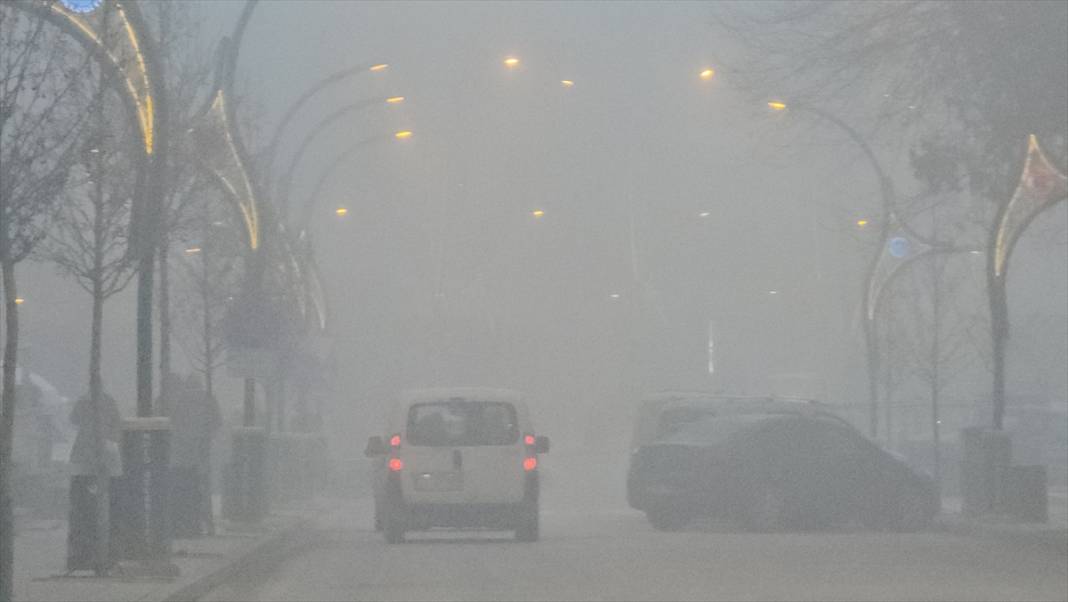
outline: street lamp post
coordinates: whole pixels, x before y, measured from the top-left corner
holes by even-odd
[[[802,104],[790,104],[790,108],[811,113],[831,123],[846,133],[862,152],[878,179],[882,206],[879,222],[879,242],[873,255],[869,261],[862,293],[862,313],[863,317],[870,406],[869,423],[869,434],[873,437],[878,435],[878,382],[880,367],[880,361],[871,295],[870,295],[878,264],[889,236],[891,217],[894,213],[895,203],[895,195],[893,185],[867,141],[852,127],[842,120],[820,108]],[[771,109],[777,111],[786,111],[789,105],[781,101],[771,101],[766,104]]]

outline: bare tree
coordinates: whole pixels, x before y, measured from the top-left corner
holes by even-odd
[[[15,411],[15,384],[19,331],[15,266],[28,256],[41,239],[67,181],[72,156],[80,146],[80,129],[84,120],[85,92],[82,79],[88,60],[84,53],[74,50],[73,45],[38,18],[26,15],[13,6],[0,5],[0,267],[5,315],[0,434],[0,600],[11,600],[13,569],[13,513],[11,492],[13,423]]]
[[[91,132],[81,149],[80,163],[89,178],[69,188],[40,256],[53,262],[91,296],[91,321],[89,347],[88,385],[93,417],[97,495],[95,513],[95,565],[100,573],[109,567],[109,475],[104,457],[105,427],[105,396],[101,376],[103,344],[103,311],[106,300],[124,289],[136,273],[127,251],[134,180],[131,176],[135,169],[136,159],[123,152],[131,146],[125,141],[138,133],[128,131],[122,114],[109,114],[108,106],[122,109],[121,103],[109,104],[109,83],[101,71],[95,102],[89,110],[91,116]]]

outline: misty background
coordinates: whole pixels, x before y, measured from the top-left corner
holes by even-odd
[[[563,446],[623,434],[636,399],[649,390],[702,388],[749,394],[796,394],[866,409],[867,397],[859,310],[861,283],[877,232],[855,225],[878,214],[878,183],[853,145],[813,116],[775,114],[733,83],[731,68],[721,62],[733,42],[716,34],[709,5],[692,3],[373,3],[263,1],[245,36],[238,68],[243,109],[271,127],[299,91],[348,64],[388,62],[388,71],[351,78],[320,95],[290,126],[279,155],[285,163],[305,131],[334,109],[359,99],[404,95],[404,104],[358,112],[317,140],[299,166],[293,200],[305,199],[327,163],[355,141],[376,135],[325,188],[310,221],[327,293],[336,382],[325,409],[342,456],[355,453],[377,428],[380,411],[398,389],[428,385],[508,386],[528,393],[538,426]],[[1036,395],[1061,403],[1068,398],[1068,246],[1066,205],[1062,202],[1033,225],[1014,251],[1009,289],[1012,324],[1008,378],[1009,399]],[[23,364],[51,381],[72,399],[84,393],[89,298],[48,264],[20,264]],[[134,406],[134,291],[130,288],[106,304],[104,383],[128,414]],[[947,401],[975,405],[987,416],[990,372],[980,356],[961,360],[944,394]],[[958,306],[984,315],[984,259],[964,256]],[[231,30],[243,3],[202,2],[206,46]],[[912,178],[905,152],[872,142],[899,189],[907,192]],[[240,408],[240,379],[219,378],[218,395],[228,416]],[[250,147],[265,143],[270,130],[249,132]],[[387,138],[399,128],[415,132],[407,142]],[[718,71],[710,82],[696,76],[709,65]],[[501,65],[507,55],[522,60],[515,71]],[[715,373],[709,373],[709,332]]]

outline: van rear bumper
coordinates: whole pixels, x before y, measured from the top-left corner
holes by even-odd
[[[515,504],[415,504],[407,506],[407,512],[410,528],[417,529],[425,529],[433,527],[472,528],[486,528],[506,530],[513,529],[521,517],[526,504],[519,503]]]

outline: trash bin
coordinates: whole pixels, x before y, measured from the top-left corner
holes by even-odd
[[[169,535],[167,505],[169,494],[169,450],[170,420],[165,417],[125,418],[122,423],[122,455],[124,474],[119,479],[113,495],[112,521],[117,530],[114,540],[119,559],[140,561],[145,563],[166,562],[170,558],[171,544]]]
[[[999,484],[999,474],[1000,468],[1011,464],[1011,439],[1007,433],[979,427],[969,427],[961,431],[962,450],[960,479],[962,499],[962,513],[968,516],[975,516],[996,512]]]
[[[97,539],[96,508],[98,493],[95,481],[97,477],[90,475],[73,475],[70,480],[66,567],[68,571],[91,570],[101,572],[105,571],[113,565],[118,556],[118,546],[116,538],[117,528],[115,517],[119,509],[116,500],[116,491],[119,485],[119,478],[110,478],[110,526],[109,533],[110,541],[109,558],[105,566],[98,566],[95,556]]]
[[[1012,465],[1003,467],[1000,473],[1000,482],[997,511],[1022,521],[1044,523],[1048,522],[1048,496],[1046,467],[1041,465]]]
[[[252,523],[261,521],[267,512],[266,477],[265,473],[267,445],[267,435],[265,429],[258,427],[239,427],[232,430],[232,447],[231,460],[225,471],[226,480],[224,487],[223,516],[229,520]]]

